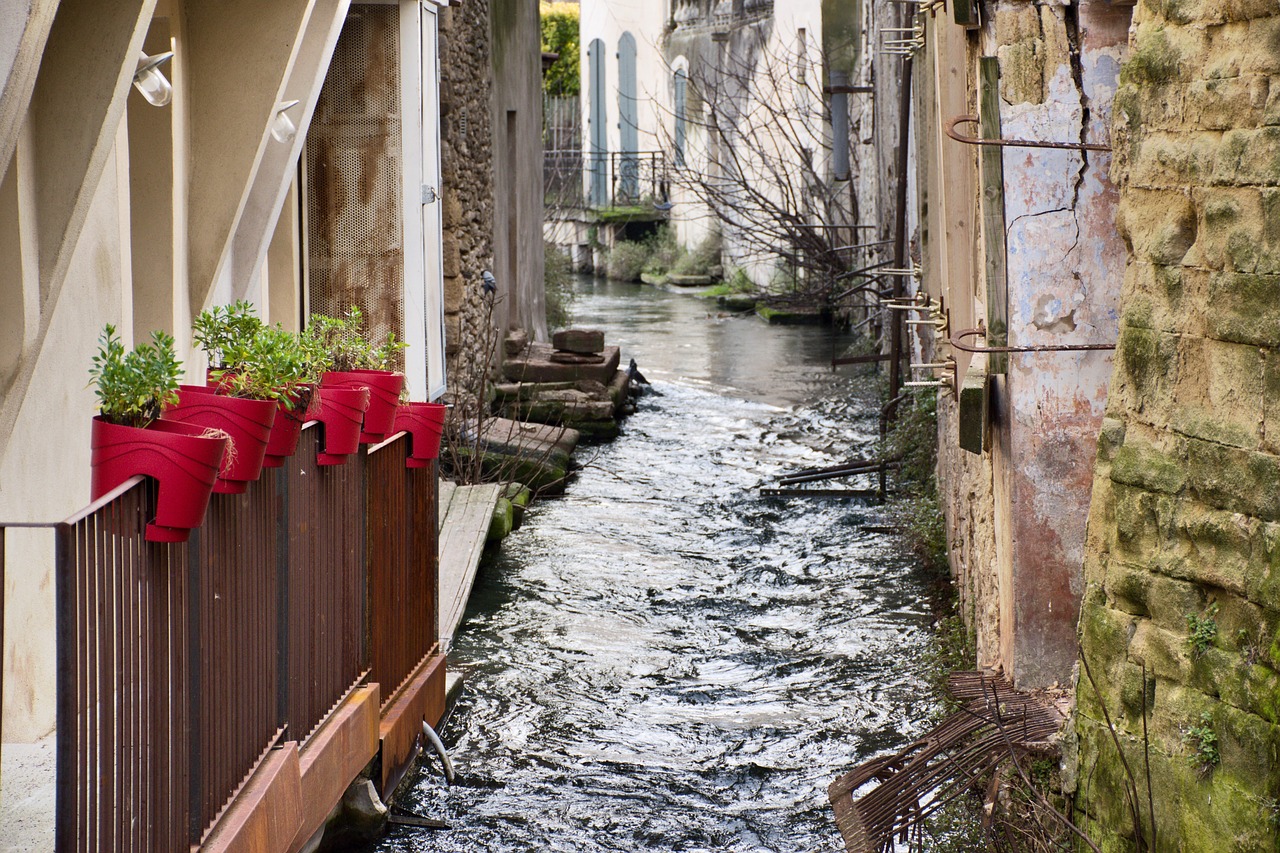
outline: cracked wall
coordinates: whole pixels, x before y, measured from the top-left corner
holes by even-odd
[[[1082,660],[1093,677],[1078,686],[1079,790],[1077,805],[1084,824],[1105,849],[1133,849],[1135,831],[1124,801],[1125,768],[1116,746],[1121,743],[1141,790],[1142,827],[1153,849],[1274,850],[1280,846],[1280,466],[1280,153],[1280,12],[1274,2],[1197,3],[1143,0],[1135,11],[1131,54],[1122,69],[1113,125],[1114,177],[1121,191],[1119,226],[1128,250],[1117,355],[1097,461],[1085,562],[1086,587],[1081,623]],[[1216,755],[1208,755],[1197,731],[1213,733]],[[1145,803],[1149,761],[1154,821]]]
[[[999,413],[1004,435],[1009,562],[1004,657],[1017,683],[1026,687],[1068,682],[1075,657],[1086,517],[1092,482],[1092,459],[1111,374],[1111,355],[1108,351],[1020,353],[1010,356]],[[1004,156],[1009,342],[1022,347],[1114,343],[1125,249],[1113,225],[1117,196],[1108,176],[1111,157],[1103,152],[1006,147]],[[994,20],[1000,58],[1001,134],[1007,138],[1070,142],[1105,141],[1121,56],[1127,42],[1128,12],[1103,2],[1078,5],[1011,3],[1000,5]]]
[[[937,110],[916,128],[917,140],[937,147],[920,157],[923,199],[922,250],[927,290],[944,298],[954,331],[975,326],[994,312],[986,278],[1004,262],[1009,344],[1019,347],[1114,343],[1125,248],[1113,225],[1118,196],[1108,177],[1111,156],[1105,152],[1013,147],[1002,149],[1003,183],[999,188],[981,186],[977,148],[959,145],[941,132],[956,115],[977,114],[977,64],[980,57],[996,57],[1002,137],[1073,143],[1107,141],[1110,112],[1127,40],[1129,9],[1099,0],[1071,3],[1011,1],[984,5],[984,27],[967,33],[940,15],[933,25],[928,79],[937,94],[916,103],[919,111]],[[990,446],[980,457],[958,448],[960,411],[954,397],[940,402],[939,484],[948,530],[951,562],[967,621],[976,636],[980,665],[1003,668],[1021,688],[1069,684],[1075,659],[1086,520],[1096,442],[1112,371],[1109,351],[1013,354],[1004,373],[991,375]],[[1005,252],[999,258],[983,231],[979,196],[998,189],[1003,195]],[[987,357],[955,352],[960,374]]]

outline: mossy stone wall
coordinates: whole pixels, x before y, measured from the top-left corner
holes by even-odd
[[[1135,11],[1131,45],[1114,102],[1112,177],[1122,193],[1117,223],[1128,249],[1119,342],[1096,468],[1085,567],[1086,589],[1080,624],[1082,655],[1076,726],[1079,742],[1077,805],[1082,823],[1104,850],[1134,850],[1136,830],[1124,789],[1126,773],[1115,742],[1119,741],[1136,782],[1143,832],[1152,841],[1146,779],[1151,780],[1157,850],[1255,851],[1280,849],[1280,459],[1280,7],[1272,0],[1141,0]],[[1192,731],[1207,728],[1217,737],[1217,763]]]

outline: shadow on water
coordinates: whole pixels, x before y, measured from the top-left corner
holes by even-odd
[[[450,664],[467,675],[467,687],[444,733],[463,783],[449,791],[435,771],[418,776],[404,807],[451,823],[452,830],[432,832],[394,827],[377,851],[553,850],[806,851],[840,847],[824,791],[832,778],[855,763],[917,735],[937,705],[920,672],[930,619],[925,583],[885,535],[861,532],[862,524],[882,522],[879,508],[852,502],[760,498],[755,489],[788,469],[835,463],[861,451],[876,432],[875,384],[871,376],[835,373],[826,365],[843,342],[824,329],[769,327],[752,316],[719,316],[712,303],[663,290],[583,279],[574,309],[575,325],[603,328],[655,385],[615,443],[580,454],[589,463],[564,497],[535,505],[522,528],[487,558]]]

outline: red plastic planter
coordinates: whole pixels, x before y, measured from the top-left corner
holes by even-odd
[[[370,392],[370,402],[364,418],[360,443],[379,443],[393,430],[400,393],[406,380],[402,373],[379,370],[327,371],[322,377],[322,387],[367,387]]]
[[[286,458],[293,455],[296,450],[303,424],[307,418],[307,410],[300,408],[290,409],[283,400],[277,403],[277,413],[274,420],[263,463],[263,468],[275,468],[282,467]]]
[[[405,466],[410,469],[428,467],[431,461],[438,458],[441,439],[445,426],[447,410],[446,405],[435,403],[412,402],[400,406],[397,410],[394,428],[396,432],[403,431],[409,432],[411,439],[410,454]]]
[[[212,387],[181,385],[179,389],[179,399],[177,404],[162,414],[163,419],[226,432],[229,436],[234,447],[233,457],[225,467],[213,488],[216,493],[239,494],[246,492],[249,483],[257,480],[261,473],[268,440],[277,410],[277,401],[235,398],[217,394]]]
[[[146,429],[117,425],[95,416],[91,436],[91,494],[94,501],[135,475],[151,476],[158,481],[156,520],[146,526],[146,540],[157,542],[185,542],[191,530],[202,523],[229,439],[203,437],[203,428],[176,422],[157,421]]]
[[[361,424],[369,404],[370,391],[367,387],[323,387],[317,391],[318,398],[307,416],[324,424],[324,439],[323,450],[317,454],[317,463],[322,466],[344,464],[350,455],[359,449],[361,434]]]

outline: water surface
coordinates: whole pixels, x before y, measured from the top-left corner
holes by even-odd
[[[451,823],[448,832],[393,828],[377,851],[797,851],[842,849],[825,793],[829,781],[856,763],[917,735],[937,705],[919,671],[930,619],[923,578],[886,535],[861,529],[883,521],[878,507],[851,501],[761,498],[757,488],[787,470],[838,462],[862,451],[877,431],[874,378],[835,372],[828,366],[833,351],[846,343],[823,329],[770,327],[752,316],[719,315],[713,304],[682,293],[583,279],[574,311],[576,325],[605,328],[607,341],[636,359],[657,393],[643,397],[615,443],[578,451],[585,466],[564,497],[536,503],[521,529],[487,557],[450,660],[468,682],[443,734],[463,783],[448,790],[434,767],[418,777],[404,807]]]

